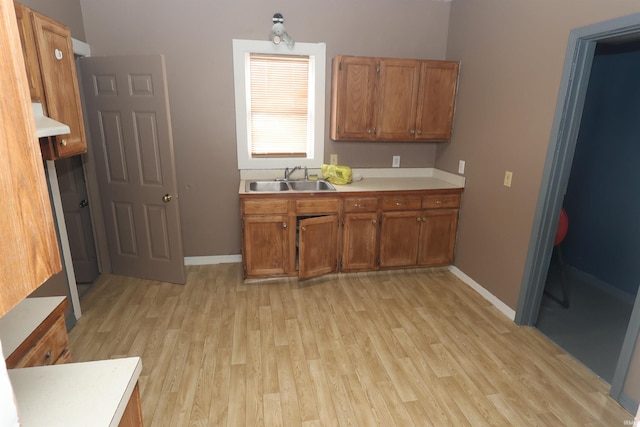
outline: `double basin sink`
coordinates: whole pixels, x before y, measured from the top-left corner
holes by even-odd
[[[289,180],[285,181],[279,180],[251,180],[246,182],[245,191],[248,192],[281,192],[285,191],[310,192],[317,192],[334,191],[336,190],[334,186],[325,180]]]

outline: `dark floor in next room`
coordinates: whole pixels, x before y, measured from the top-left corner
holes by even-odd
[[[586,366],[605,381],[611,384],[633,306],[635,297],[626,295],[612,287],[608,288],[585,277],[581,274],[573,272],[569,269],[564,276],[568,283],[569,307],[565,308],[557,302],[545,295],[543,298],[536,327],[546,336]],[[547,288],[552,294],[561,297],[560,276],[558,271],[551,265]]]

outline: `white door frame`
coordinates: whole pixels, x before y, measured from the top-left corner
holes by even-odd
[[[566,191],[571,170],[596,43],[602,40],[625,36],[640,37],[640,13],[573,29],[570,33],[556,108],[531,235],[515,320],[519,324],[531,326],[536,322],[543,294],[545,281],[550,261],[556,229],[564,195]],[[611,386],[610,395],[629,410],[635,412],[637,403],[622,392],[640,330],[640,298],[636,298],[636,303],[634,307]]]

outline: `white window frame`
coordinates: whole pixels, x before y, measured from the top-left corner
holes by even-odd
[[[233,39],[233,53],[236,121],[236,136],[238,163],[238,169],[242,170],[255,169],[281,169],[298,165],[310,168],[320,168],[324,158],[325,104],[326,58],[326,45],[322,43],[302,43],[296,42],[292,49],[288,48],[284,42],[276,45],[269,41],[243,40]],[[248,58],[251,53],[282,55],[303,55],[313,58],[314,68],[314,110],[313,114],[314,126],[312,148],[306,157],[290,157],[252,158],[249,145],[249,125],[247,113],[247,86],[248,76],[245,71]]]

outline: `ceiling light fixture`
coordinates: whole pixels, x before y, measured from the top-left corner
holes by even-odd
[[[293,48],[296,42],[289,36],[283,23],[284,21],[283,15],[279,13],[275,13],[272,18],[273,24],[270,35],[270,39],[275,45],[280,44],[280,42],[284,42],[289,48]]]

